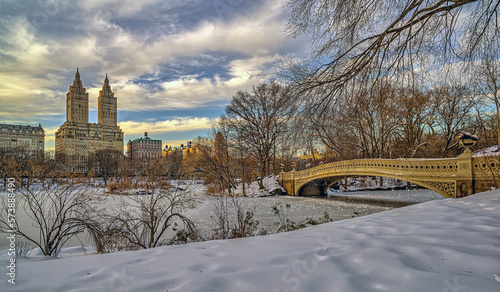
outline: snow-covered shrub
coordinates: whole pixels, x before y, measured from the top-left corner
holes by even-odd
[[[243,203],[238,197],[232,196],[219,196],[212,207],[213,213],[211,217],[214,227],[213,229],[214,233],[212,238],[217,239],[224,239],[246,237],[255,235],[258,228],[259,222],[253,219],[255,207]]]
[[[50,256],[57,256],[65,244],[69,239],[78,235],[84,232],[89,223],[88,218],[93,214],[100,199],[90,195],[81,184],[68,181],[63,184],[49,180],[44,186],[40,185],[33,185],[25,189],[21,190],[22,194],[19,198],[19,206],[25,211],[33,226],[40,231],[35,235],[28,233],[20,227],[16,220],[12,225],[7,216],[8,212],[0,212],[0,230],[5,232],[9,230],[17,236],[25,239],[40,249],[43,255]],[[2,206],[5,211],[9,209],[5,199]]]
[[[234,192],[237,194],[239,194],[250,197],[258,197],[284,194],[286,192],[284,188],[280,186],[279,182],[277,180],[277,176],[271,175],[272,176],[265,177],[262,181],[264,188],[260,188],[259,182],[255,181],[248,185],[245,189],[245,193],[243,193],[243,188],[242,184],[238,185],[238,186]]]
[[[276,231],[277,233],[291,231],[307,227],[309,226],[321,224],[333,221],[328,212],[326,210],[321,218],[320,216],[317,220],[311,217],[306,217],[305,220],[297,222],[289,219],[288,213],[291,208],[291,204],[285,204],[284,206],[280,202],[271,207],[273,214],[280,220],[275,224],[278,225]]]

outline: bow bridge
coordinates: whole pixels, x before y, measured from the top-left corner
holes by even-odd
[[[500,183],[500,155],[491,155],[473,156],[471,151],[467,148],[463,154],[455,158],[439,159],[362,159],[334,162],[299,171],[281,172],[278,179],[281,185],[286,190],[288,195],[296,196],[303,195],[305,186],[313,186],[317,188],[324,194],[331,185],[348,177],[371,176],[392,178],[410,182],[437,192],[447,198],[454,198],[467,196],[482,191],[490,190],[492,186],[498,187],[497,182]]]

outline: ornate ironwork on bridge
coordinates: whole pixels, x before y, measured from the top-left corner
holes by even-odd
[[[365,159],[341,161],[329,163],[301,171],[281,172],[278,179],[289,195],[296,196],[300,195],[303,188],[307,183],[315,182],[325,195],[329,186],[348,177],[371,176],[392,178],[410,182],[432,190],[447,198],[454,198],[467,196],[479,192],[489,190],[493,186],[497,187],[500,182],[500,155],[473,155],[468,146],[466,150],[460,157],[443,159]]]

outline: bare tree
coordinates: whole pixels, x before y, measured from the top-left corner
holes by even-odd
[[[119,167],[121,163],[124,159],[123,153],[118,150],[108,149],[103,150],[99,150],[95,152],[93,159],[89,159],[89,161],[93,161],[98,174],[102,176],[104,181],[105,185],[107,185],[108,179],[116,177],[118,175]]]
[[[354,115],[349,122],[352,126],[357,143],[358,148],[362,150],[363,157],[376,158],[388,157],[390,154],[391,144],[393,141],[394,130],[401,125],[401,118],[397,111],[398,100],[397,93],[397,89],[387,83],[380,83],[368,89],[362,88],[353,98],[354,109],[352,113]]]
[[[138,174],[139,172],[139,166],[138,166],[140,162],[133,159],[124,159],[119,168],[119,175],[121,180],[121,184],[126,187],[131,188],[134,184],[134,180]]]
[[[362,84],[351,86],[350,91],[340,98],[334,103],[329,105],[318,115],[312,117],[311,132],[315,133],[328,149],[329,159],[348,159],[364,157],[376,158],[385,157],[391,157],[396,131],[402,124],[402,119],[399,113],[400,103],[398,96],[399,89],[387,82],[379,82],[374,86],[366,86]]]
[[[263,189],[262,179],[270,174],[270,167],[274,160],[276,153],[278,143],[283,139],[290,129],[290,121],[294,118],[297,108],[293,97],[287,89],[275,82],[268,84],[262,84],[254,86],[251,92],[240,91],[231,99],[231,103],[226,108],[225,114],[221,116],[221,123],[228,127],[234,140],[242,142],[236,146],[243,147],[248,154],[254,158],[260,171],[259,185]]]
[[[358,117],[355,115],[356,105],[348,98],[342,98],[324,108],[324,110],[314,115],[310,115],[303,119],[308,129],[307,139],[312,140],[316,137],[325,147],[328,160],[339,160],[357,158],[357,154],[359,150],[354,132],[351,128]]]
[[[185,215],[185,211],[195,206],[196,200],[190,193],[182,189],[178,186],[174,186],[170,184],[169,180],[164,179],[163,173],[152,170],[148,175],[148,180],[146,184],[146,192],[136,194],[121,200],[118,210],[113,214],[109,216],[109,219],[131,247],[137,247],[146,249],[155,247],[164,244],[166,232],[179,224],[190,232],[195,233],[195,227],[192,221]]]
[[[77,183],[69,183],[65,184],[53,183],[49,181],[44,187],[37,185],[28,188],[20,198],[19,204],[27,215],[31,221],[33,226],[38,229],[37,234],[32,234],[21,228],[16,220],[12,226],[7,216],[8,212],[2,212],[0,215],[0,230],[3,232],[11,232],[27,240],[32,243],[40,249],[44,255],[51,256],[56,256],[60,253],[61,249],[68,240],[84,232],[89,223],[87,220],[96,209],[96,204],[99,200],[95,197],[87,194],[82,188],[82,185]],[[8,205],[3,200],[3,210],[8,211]]]
[[[401,117],[402,123],[400,132],[406,149],[403,150],[405,156],[412,158],[416,156],[418,149],[427,142],[422,139],[424,138],[425,130],[428,130],[434,117],[435,108],[430,94],[413,89],[407,89],[405,90],[400,90],[398,95],[399,105],[399,113]]]
[[[481,45],[499,37],[497,16],[500,0],[463,0],[459,1],[411,0],[402,1],[390,0],[288,0],[288,6],[291,12],[288,21],[288,31],[293,38],[305,34],[311,36],[312,48],[311,59],[303,64],[297,63],[296,59],[291,59],[289,64],[284,66],[288,71],[284,74],[289,74],[305,89],[316,88],[315,95],[320,94],[322,101],[331,100],[351,80],[370,82],[386,76],[393,78],[405,72],[414,73],[415,60],[420,56],[436,56],[435,61],[442,65],[456,62],[459,58],[470,58],[483,49]]]
[[[196,159],[196,165],[204,175],[205,184],[212,185],[216,185],[218,194],[226,192],[231,193],[234,188],[236,188],[233,160],[229,152],[229,148],[227,142],[227,129],[219,124],[215,126],[211,129],[209,134],[212,138],[201,139],[197,142],[201,143],[199,147],[199,152]]]
[[[500,75],[500,63],[499,65],[500,50],[498,46],[500,42],[497,41],[486,48],[479,61],[479,65],[476,69],[475,75],[477,78],[476,86],[479,90],[480,94],[486,99],[491,101],[494,105],[495,109],[495,124],[497,140],[497,144],[500,148]]]
[[[34,165],[41,164],[41,160],[36,157],[32,156],[32,154],[27,148],[23,147],[17,147],[13,148],[2,149],[0,152],[0,173],[2,174],[5,185],[7,176],[14,177],[17,181],[21,183],[21,186],[25,186],[25,184],[31,182],[31,177],[28,175]]]
[[[458,143],[456,140],[456,135],[470,124],[470,117],[476,101],[473,92],[466,85],[454,84],[452,85],[443,85],[436,88],[431,92],[436,111],[432,129],[438,128],[436,135],[442,136],[444,141],[440,147],[440,154],[444,157],[446,157],[448,152]]]

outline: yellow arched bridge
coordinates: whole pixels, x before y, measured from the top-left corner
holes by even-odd
[[[349,160],[329,163],[301,171],[281,172],[278,179],[281,185],[286,190],[288,195],[297,196],[303,194],[304,186],[314,184],[325,195],[329,186],[348,177],[372,176],[392,178],[410,182],[437,192],[447,198],[454,198],[467,196],[479,192],[489,190],[493,187],[498,187],[500,183],[500,155],[485,155],[473,156],[471,151],[467,149],[463,154],[456,158],[440,159],[367,159]]]

